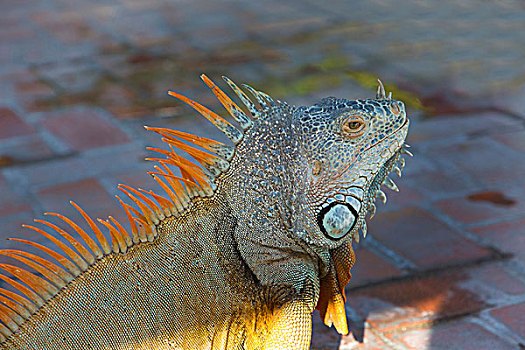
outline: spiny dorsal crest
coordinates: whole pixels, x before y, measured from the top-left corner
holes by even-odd
[[[8,249],[0,250],[0,254],[19,261],[35,271],[31,272],[13,265],[0,264],[0,269],[9,273],[12,277],[0,273],[0,278],[16,291],[0,288],[0,342],[15,333],[27,319],[77,277],[86,271],[100,260],[111,254],[125,254],[130,248],[145,242],[153,242],[158,235],[156,227],[162,220],[183,214],[190,205],[193,198],[201,198],[214,195],[216,177],[228,169],[236,148],[210,139],[179,131],[164,128],[146,127],[162,136],[162,140],[169,146],[169,150],[148,147],[165,158],[147,158],[158,163],[154,172],[149,172],[166,193],[167,197],[159,195],[150,190],[136,189],[126,185],[119,185],[119,189],[131,199],[136,206],[125,203],[120,197],[116,196],[123,208],[129,221],[130,231],[110,215],[107,220],[98,219],[94,220],[74,202],[70,202],[82,216],[91,230],[92,234],[65,216],[55,213],[45,213],[45,215],[60,218],[69,228],[69,232],[78,235],[78,239],[54,223],[44,220],[34,220],[46,228],[51,234],[36,226],[21,225],[45,237],[60,248],[61,253],[38,243],[24,239],[14,238],[8,239],[29,245],[42,251],[56,261],[58,265],[44,258],[22,250]],[[243,85],[254,96],[258,106],[230,79],[223,77],[248,110],[248,115],[206,76],[202,75],[203,80],[242,129],[242,131],[214,112],[183,95],[169,90],[169,94],[190,105],[229,137],[235,145],[243,139],[243,131],[251,127],[254,119],[263,115],[276,104],[271,97],[248,86]],[[175,148],[184,151],[194,158],[202,167],[176,154]],[[112,239],[109,243],[97,222],[106,229]],[[175,175],[169,166],[176,166],[180,172],[180,176]]]

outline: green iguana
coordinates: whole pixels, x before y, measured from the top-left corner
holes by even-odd
[[[131,227],[128,231],[114,218],[92,220],[76,203],[71,202],[88,223],[84,228],[58,213],[45,214],[60,218],[68,228],[61,228],[50,221],[36,220],[40,227],[23,225],[46,237],[57,246],[59,251],[24,239],[11,239],[37,247],[53,259],[48,260],[23,250],[1,250],[0,254],[19,260],[33,272],[7,264],[0,265],[7,274],[0,277],[18,292],[0,288],[0,349],[309,349],[312,311],[317,307],[326,326],[334,325],[341,334],[347,333],[344,289],[351,277],[350,270],[355,260],[351,240],[359,241],[359,230],[366,236],[365,214],[374,214],[376,196],[386,200],[381,185],[398,190],[387,175],[392,171],[399,173],[405,163],[399,153],[411,153],[403,147],[409,124],[403,103],[386,96],[381,82],[376,98],[353,101],[328,97],[310,107],[294,107],[244,85],[252,99],[228,78],[224,78],[243,104],[242,109],[203,74],[202,78],[235,120],[234,125],[205,107],[175,92],[169,94],[187,103],[214,124],[232,140],[234,147],[196,135],[163,128],[146,127],[162,136],[170,150],[149,148],[162,156],[149,159],[159,163],[151,174],[165,192],[165,196],[124,185],[118,186],[135,204],[130,206],[118,197],[126,213]],[[198,166],[175,153],[175,148],[186,152],[203,166]],[[108,230],[112,240],[107,240],[101,229]],[[175,175],[171,166],[179,168],[180,176]]]

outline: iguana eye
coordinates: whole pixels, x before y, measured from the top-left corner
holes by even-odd
[[[347,137],[353,138],[363,135],[366,125],[366,123],[362,117],[358,115],[352,115],[344,120],[341,126],[341,131],[343,135]]]

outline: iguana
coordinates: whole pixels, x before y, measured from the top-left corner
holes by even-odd
[[[149,159],[158,162],[151,174],[165,192],[165,196],[124,185],[118,186],[135,204],[127,204],[117,196],[129,220],[128,230],[114,218],[94,220],[76,204],[71,202],[88,224],[83,227],[58,213],[46,213],[60,219],[66,225],[59,227],[50,220],[36,220],[38,226],[22,225],[46,237],[57,246],[55,250],[25,239],[12,239],[38,248],[50,257],[46,259],[23,250],[3,249],[0,253],[24,263],[30,271],[8,264],[0,264],[0,278],[16,290],[0,288],[0,349],[309,349],[312,313],[316,307],[327,326],[333,325],[342,334],[347,333],[344,289],[351,277],[350,270],[355,260],[351,240],[359,241],[359,231],[366,237],[365,215],[374,215],[376,197],[387,199],[380,186],[398,189],[387,175],[392,171],[400,173],[404,163],[399,153],[411,154],[404,146],[409,123],[403,103],[387,96],[380,82],[376,98],[353,101],[328,97],[309,107],[294,107],[243,84],[244,91],[228,78],[224,78],[244,106],[240,107],[203,74],[203,79],[236,122],[230,122],[207,108],[176,92],[168,93],[194,108],[229,137],[235,146],[168,128],[145,127],[162,136],[169,149],[148,148],[162,156]],[[175,149],[184,151],[203,166],[198,166],[176,153]],[[107,240],[101,228],[110,234],[112,240]]]

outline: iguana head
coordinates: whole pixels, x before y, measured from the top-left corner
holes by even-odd
[[[375,211],[374,201],[378,195],[383,198],[384,194],[379,188],[383,183],[393,189],[398,189],[387,175],[394,169],[406,137],[409,123],[402,102],[378,94],[377,99],[353,100],[326,98],[311,107],[300,107],[294,114],[294,123],[300,139],[304,181],[304,193],[301,197],[301,211],[306,216],[299,221],[304,227],[305,238],[315,244],[333,247],[344,238],[352,237],[359,241],[359,228],[366,235],[365,215],[370,211],[372,215]]]
[[[172,152],[160,151],[169,158],[161,161],[179,167],[189,195],[213,196],[217,188],[229,198],[240,219],[248,222],[248,226],[262,228],[267,225],[294,234],[308,243],[329,248],[337,247],[346,237],[359,240],[358,229],[366,235],[365,215],[370,211],[372,216],[375,212],[374,200],[378,196],[385,201],[386,197],[379,187],[383,184],[395,190],[396,186],[387,175],[393,170],[399,173],[404,164],[402,159],[400,167],[395,166],[406,137],[409,124],[403,103],[386,96],[381,82],[375,99],[351,100],[328,97],[310,107],[294,107],[280,101],[275,101],[269,96],[248,86],[242,85],[253,95],[254,101],[229,79],[224,78],[250,113],[245,112],[209,79],[203,75],[203,79],[241,127],[242,131],[209,109],[177,93],[169,93],[191,105],[221,130],[236,144],[234,148],[215,141],[185,133],[155,128],[169,144],[187,152],[202,164],[207,171],[201,171]],[[177,137],[216,154],[204,153],[181,142]]]
[[[232,227],[236,248],[261,285],[269,286],[285,285],[301,293],[310,291],[311,302],[315,302],[326,325],[334,324],[340,333],[347,333],[344,288],[351,278],[350,269],[355,262],[351,239],[359,240],[358,229],[366,235],[365,215],[369,212],[373,217],[376,197],[387,200],[380,188],[381,184],[396,190],[396,185],[386,176],[392,171],[399,173],[405,162],[400,158],[400,153],[411,153],[403,148],[409,124],[403,103],[386,95],[381,82],[375,99],[354,100],[327,98],[310,107],[294,107],[243,84],[251,98],[229,79],[225,80],[245,106],[240,107],[208,78],[201,76],[237,123],[237,127],[209,109],[174,91],[169,94],[189,104],[215,125],[233,141],[234,147],[195,135],[167,129],[151,128],[163,136],[168,144],[187,152],[205,168],[200,169],[171,150],[152,149],[168,157],[164,159],[152,159],[161,162],[163,168],[157,167],[157,175],[164,177],[175,191],[173,201],[178,212],[190,211],[194,202],[211,201],[209,207],[220,206]],[[180,168],[181,177],[174,175],[169,168],[170,164]],[[156,178],[169,194],[170,189]]]
[[[230,191],[229,196],[233,205],[237,205],[241,220],[246,222],[246,226],[256,228],[260,232],[266,227],[297,236],[309,244],[327,248],[336,248],[346,239],[359,239],[358,229],[366,233],[365,217],[368,211],[375,213],[374,201],[377,196],[387,198],[379,188],[382,184],[398,189],[387,175],[394,169],[400,171],[396,166],[407,132],[409,124],[403,103],[385,95],[381,84],[375,99],[353,100],[326,98],[311,107],[295,107],[279,101],[275,101],[265,94],[245,86],[257,100],[261,108],[256,110],[253,122],[245,123],[246,129],[235,148],[235,153],[230,161],[230,166],[223,177],[218,179],[219,187]],[[237,109],[226,103],[229,110],[235,115]],[[239,96],[248,99],[240,90],[236,90]],[[243,202],[238,201],[239,196],[244,196]]]

